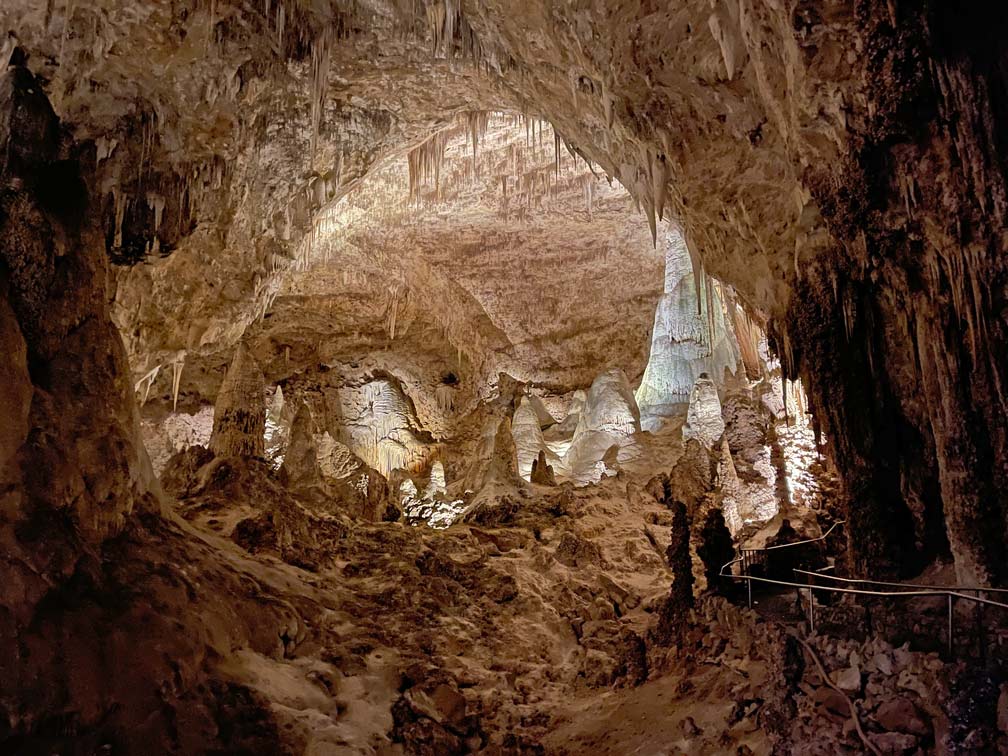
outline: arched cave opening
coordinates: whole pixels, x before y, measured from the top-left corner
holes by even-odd
[[[452,1],[152,0],[102,4],[6,1],[0,13],[0,200],[0,503],[0,640],[0,750],[16,753],[936,753],[1008,751],[1008,432],[1006,428],[1006,57],[999,4],[976,2],[961,16],[940,3],[828,2],[599,3],[579,9],[547,2]]]

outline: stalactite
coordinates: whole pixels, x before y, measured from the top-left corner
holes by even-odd
[[[412,200],[419,201],[421,188],[424,183],[430,181],[433,176],[434,187],[440,187],[440,176],[449,135],[447,130],[443,130],[436,133],[415,148],[408,152],[407,157],[409,176],[409,195]]]
[[[135,383],[134,388],[135,392],[139,392],[141,387],[146,384],[143,397],[141,401],[141,406],[144,406],[149,396],[150,390],[160,371],[160,365],[157,365]]]
[[[312,87],[310,161],[314,162],[317,150],[318,136],[323,115],[327,80],[330,63],[331,32],[327,27],[312,45],[311,66]]]
[[[173,373],[172,384],[173,411],[177,411],[177,405],[181,379],[186,353],[185,351],[181,351],[172,362],[172,369]]]
[[[474,177],[477,172],[477,151],[480,140],[484,138],[487,131],[491,113],[484,111],[476,111],[465,114],[466,121],[467,141],[471,142]]]

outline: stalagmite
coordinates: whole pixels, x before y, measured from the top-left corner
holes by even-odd
[[[686,403],[698,377],[705,372],[718,386],[723,382],[725,370],[735,373],[740,355],[733,330],[727,327],[722,301],[714,286],[707,280],[701,288],[702,296],[697,300],[690,258],[685,241],[677,229],[670,227],[667,232],[665,290],[656,309],[649,360],[636,395],[644,428],[650,430],[659,427],[662,418],[674,414]]]
[[[490,419],[484,427],[479,448],[474,456],[464,479],[464,489],[476,493],[482,491],[489,486],[518,486],[522,481],[518,469],[517,453],[512,432],[510,420],[506,418],[500,420]]]
[[[219,389],[215,405],[214,426],[210,441],[210,448],[217,457],[237,456],[264,457],[265,410],[263,374],[244,343],[240,343]]]
[[[641,430],[639,410],[626,377],[622,370],[617,368],[601,374],[594,380],[587,394],[569,447],[561,462],[559,471],[563,476],[581,484],[597,481],[603,470],[598,464],[613,446],[621,447],[629,442],[630,437]]]
[[[725,426],[721,411],[721,405],[716,385],[706,374],[702,374],[697,380],[690,395],[686,423],[683,427],[683,437],[684,441],[695,437],[710,450],[725,432]]]
[[[447,490],[445,473],[443,464],[440,460],[436,460],[432,463],[428,485],[424,491],[423,495],[425,499],[432,500],[436,497],[445,494]]]
[[[530,482],[537,485],[551,486],[555,486],[557,482],[554,474],[554,470],[552,466],[548,464],[546,456],[546,451],[540,450],[537,458],[533,460],[530,472]]]
[[[298,405],[290,430],[290,438],[280,470],[282,478],[286,480],[288,485],[294,487],[309,487],[321,484],[321,476],[318,460],[318,451],[313,432],[314,422],[308,405],[302,400]]]

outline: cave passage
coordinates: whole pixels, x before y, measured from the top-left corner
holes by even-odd
[[[3,0],[0,16],[0,518],[0,752],[23,754],[617,754],[1008,753],[1008,252],[1007,247],[1008,15],[992,0],[953,13],[946,2],[694,0],[670,3],[467,0],[110,0],[86,4]]]

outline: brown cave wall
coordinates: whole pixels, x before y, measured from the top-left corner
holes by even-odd
[[[14,493],[6,510],[10,519],[18,519],[44,508],[62,512],[80,533],[95,541],[117,531],[138,499],[144,497],[152,479],[146,454],[136,439],[137,419],[122,342],[108,315],[110,271],[100,233],[90,214],[87,175],[93,172],[94,146],[79,147],[64,134],[38,82],[26,68],[10,67],[0,80],[0,154],[3,185],[0,212],[0,270],[9,307],[6,328],[13,340],[24,342],[5,357],[13,363],[23,350],[30,386],[28,426],[9,444],[4,475]],[[29,396],[18,380],[10,386],[13,396]]]
[[[304,636],[300,613],[311,609],[276,598],[277,588],[242,570],[220,550],[162,513],[160,493],[142,444],[125,349],[109,315],[111,276],[95,197],[93,144],[77,144],[59,123],[37,79],[24,67],[9,67],[0,78],[0,366],[4,421],[0,436],[0,549],[4,564],[0,590],[0,751],[7,753],[195,753],[215,743],[228,752],[284,753],[274,722],[249,689],[220,673],[213,664],[239,648],[281,659],[286,638]]]
[[[57,711],[67,688],[49,677],[50,653],[33,644],[27,628],[34,627],[36,639],[53,629],[46,620],[70,583],[91,565],[103,542],[120,533],[137,510],[158,510],[150,463],[138,437],[138,422],[122,342],[108,315],[110,273],[100,229],[89,211],[89,189],[85,175],[93,171],[94,146],[78,147],[63,131],[38,82],[26,68],[10,67],[0,78],[0,334],[2,349],[4,432],[0,448],[0,550],[4,555],[4,576],[0,584],[0,707],[14,723],[22,718],[22,705]]]
[[[961,584],[1005,584],[1008,511],[1004,390],[1008,341],[1005,325],[1005,133],[993,127],[1008,118],[1008,60],[998,45],[1007,25],[998,4],[976,3],[960,18],[936,2],[920,15],[909,11],[897,17],[896,32],[884,3],[862,2],[858,6],[866,40],[868,109],[852,125],[855,137],[840,170],[809,172],[806,177],[837,245],[799,284],[785,320],[787,344],[778,332],[777,347],[794,352],[788,368],[806,381],[815,413],[824,426],[845,481],[852,562],[861,573],[911,573],[950,548]]]

